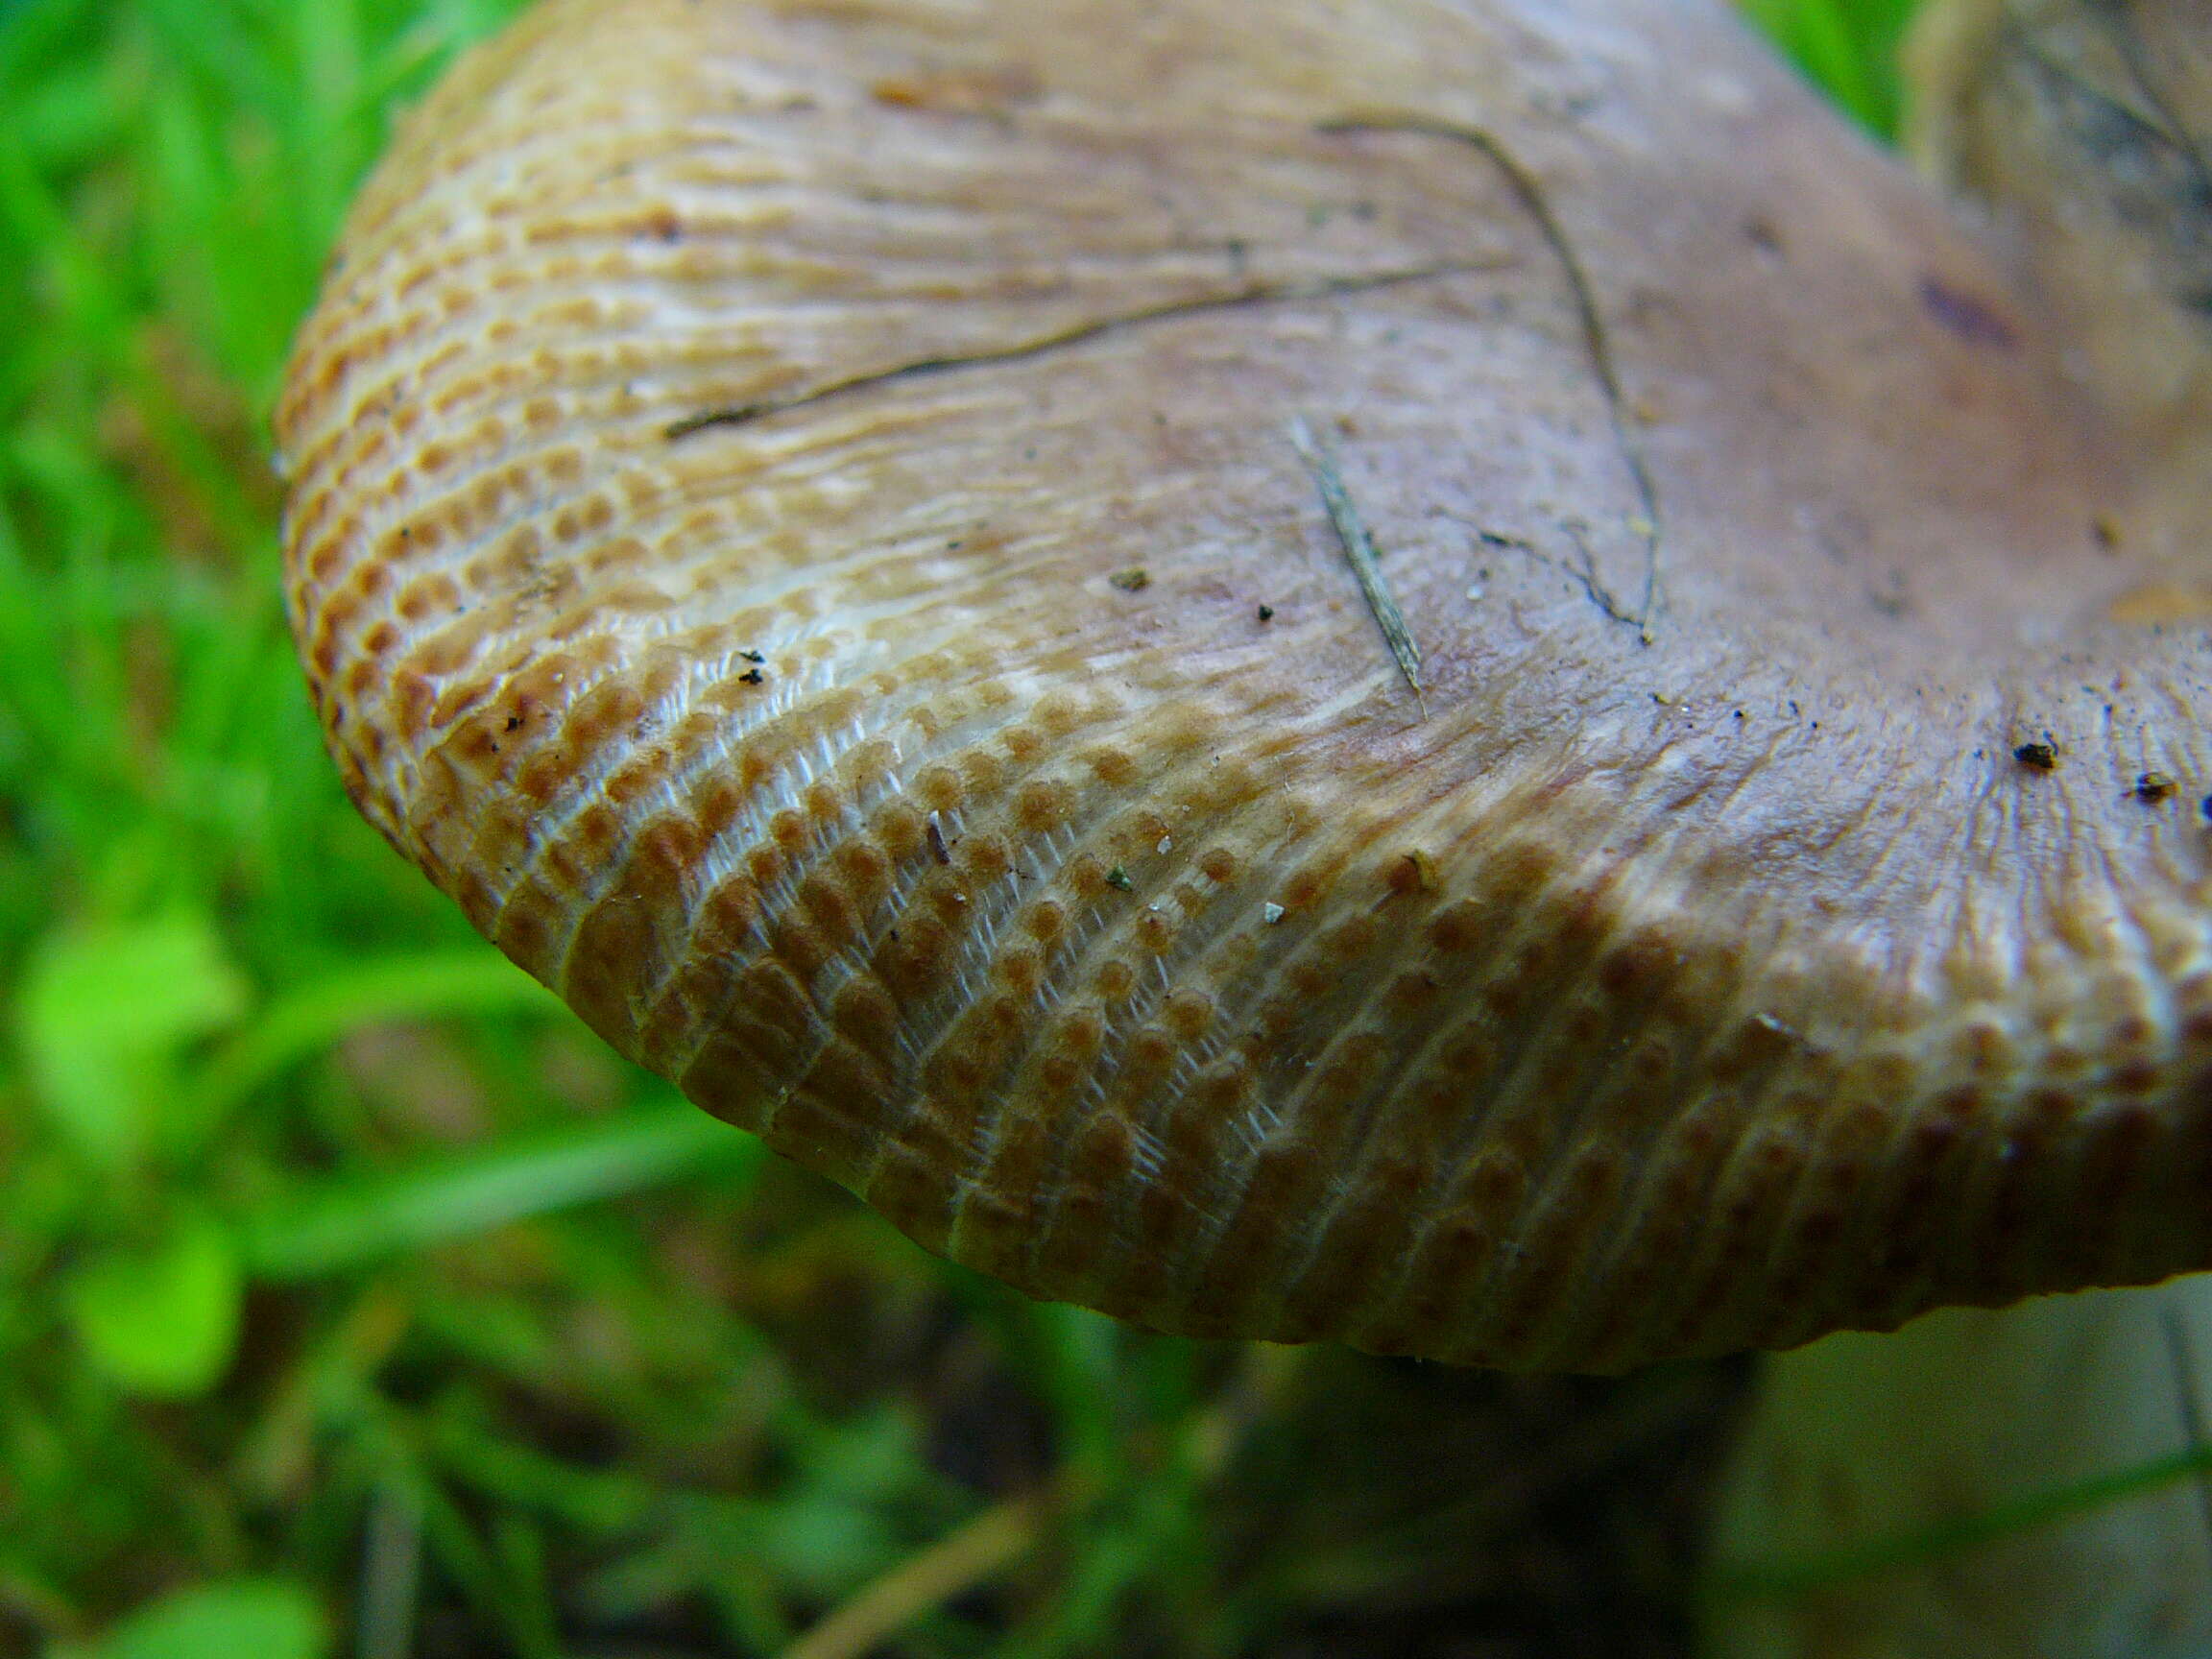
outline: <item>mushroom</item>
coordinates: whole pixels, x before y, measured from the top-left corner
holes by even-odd
[[[550,0],[463,63],[412,119],[355,209],[283,397],[291,613],[331,751],[360,808],[499,945],[624,1052],[870,1202],[926,1246],[1020,1286],[1176,1332],[1347,1343],[1472,1364],[1600,1370],[1897,1325],[1931,1308],[2153,1280],[2212,1262],[2211,748],[2196,721],[2212,600],[2189,538],[2188,425],[2096,336],[2093,277],[2022,233],[2015,261],[1825,112],[1709,0],[1278,0],[1260,28],[1240,0]]]

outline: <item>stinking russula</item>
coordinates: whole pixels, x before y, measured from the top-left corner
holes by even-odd
[[[360,808],[497,943],[624,1052],[866,1198],[926,1246],[1021,1286],[1176,1332],[1347,1342],[1468,1363],[1599,1370],[1897,1324],[1931,1307],[2156,1279],[2212,1262],[2211,747],[2199,721],[2212,598],[2192,536],[2190,381],[2168,358],[2152,384],[2100,333],[2097,261],[1994,257],[1702,0],[551,0],[463,63],[413,116],[354,210],[282,400],[291,612],[329,746]]]

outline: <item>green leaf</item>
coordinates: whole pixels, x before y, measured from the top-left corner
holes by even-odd
[[[74,1272],[66,1286],[66,1307],[84,1350],[109,1377],[134,1394],[187,1397],[211,1387],[228,1366],[236,1341],[243,1286],[236,1250],[227,1231],[206,1216],[181,1218],[165,1237],[150,1246],[114,1246],[104,1251]]]
[[[393,1253],[480,1234],[509,1222],[709,1172],[750,1170],[765,1156],[759,1142],[683,1101],[663,1101],[600,1118],[516,1136],[506,1142],[462,1157],[442,1156],[428,1166],[365,1178],[343,1178],[265,1208],[246,1220],[246,1257],[255,1273],[278,1279],[301,1278],[347,1269]]]
[[[106,1168],[120,1168],[139,1157],[159,1128],[162,1107],[175,1099],[173,1061],[178,1046],[228,1026],[247,1009],[249,985],[227,958],[219,937],[206,918],[186,914],[127,927],[65,932],[48,940],[27,970],[18,1009],[18,1032],[42,1106],[79,1152]]]
[[[238,1579],[197,1586],[172,1593],[114,1626],[91,1650],[92,1659],[320,1659],[331,1649],[329,1627],[319,1604],[302,1586],[279,1579]]]

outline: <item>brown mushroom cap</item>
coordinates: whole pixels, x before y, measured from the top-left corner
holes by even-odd
[[[1192,1334],[1316,1338],[1480,1363],[1607,1369],[2212,1264],[2212,1022],[2202,632],[2133,598],[2190,579],[2019,300],[1928,195],[1828,115],[1713,5],[1677,0],[553,0],[465,63],[412,122],[356,210],[284,400],[292,613],[331,748],[361,808],[501,946],[623,1051],[867,1199],[926,1246],[1040,1293]],[[1392,652],[1346,550],[1363,528],[1419,660]]]

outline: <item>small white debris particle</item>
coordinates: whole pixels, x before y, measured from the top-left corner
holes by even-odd
[[[1263,905],[1262,913],[1265,924],[1272,925],[1279,923],[1286,913],[1285,907],[1278,903],[1268,902]]]
[[[1156,853],[1164,856],[1172,851],[1173,844],[1171,836],[1164,834],[1156,844]]]

